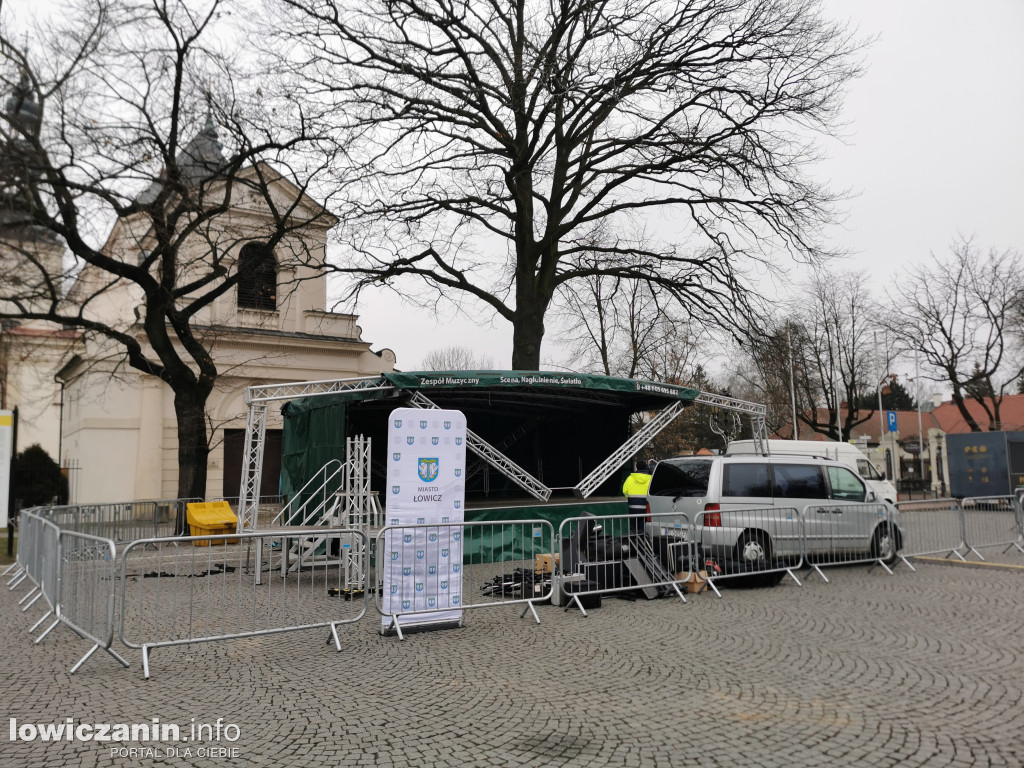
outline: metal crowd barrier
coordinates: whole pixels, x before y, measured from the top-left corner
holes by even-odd
[[[565,610],[574,605],[586,616],[584,602],[604,593],[638,592],[650,600],[674,592],[685,604],[686,598],[679,586],[690,583],[693,572],[693,548],[688,519],[679,513],[664,513],[649,515],[638,513],[597,516],[589,515],[565,519],[559,526],[559,546],[556,590],[558,604],[565,603]]]
[[[57,606],[58,619],[81,637],[95,643],[90,649],[69,671],[73,674],[99,649],[103,649],[126,668],[129,663],[113,650],[115,599],[117,589],[116,548],[111,540],[72,531],[61,531],[59,541],[60,585]]]
[[[113,602],[116,591],[115,554],[113,541],[61,530],[52,522],[39,516],[41,510],[23,511],[19,557],[24,566],[23,578],[29,578],[35,587],[20,601],[26,611],[41,598],[45,599],[48,609],[28,631],[32,635],[49,617],[54,619],[33,642],[38,645],[58,624],[63,623],[83,638],[93,640],[94,646],[70,670],[73,675],[98,648],[103,648],[126,667],[128,663],[110,648],[113,637]],[[19,578],[12,589],[21,582]]]
[[[967,549],[981,560],[986,560],[978,550],[982,548],[1003,547],[1003,553],[1015,548],[1024,555],[1024,539],[1020,508],[1016,496],[965,497],[960,504],[963,516],[964,538]]]
[[[899,560],[915,571],[908,558],[917,556],[942,555],[948,558],[954,556],[963,562],[962,550],[966,550],[963,515],[959,502],[954,498],[906,501],[894,505],[899,513],[899,527],[902,534],[902,544]]]
[[[806,505],[802,514],[804,537],[806,543],[805,554],[807,563],[815,573],[828,583],[822,568],[840,565],[863,564],[879,565],[891,575],[890,566],[898,560],[902,533],[893,517],[892,508],[887,504],[845,504],[823,499],[820,503]]]
[[[263,573],[280,571],[286,552],[281,532],[254,532],[188,537],[152,538],[130,542],[121,555],[119,638],[126,646],[142,650],[144,676],[150,677],[149,658],[153,648],[273,634],[313,628],[329,628],[337,650],[342,650],[337,627],[359,621],[367,610],[367,591],[352,592],[345,588],[345,573],[336,560],[327,563],[310,557],[306,568],[287,571],[283,578],[257,579]],[[325,553],[334,553],[357,538],[364,551],[368,543],[364,533],[346,529],[326,529],[316,532]],[[259,548],[263,558],[257,559],[252,549]],[[261,562],[262,573],[257,573],[255,562]]]
[[[14,573],[9,577],[7,584],[10,591],[16,589],[25,579],[29,578],[29,566],[33,561],[41,527],[41,519],[32,515],[24,509],[21,514],[17,555],[15,563],[4,572],[5,577],[13,569]]]
[[[112,540],[116,543],[124,543],[142,538],[181,535],[185,533],[186,503],[202,499],[163,499],[102,504],[74,505],[48,508],[43,515],[62,530],[74,531]]]
[[[24,571],[8,585],[12,591],[27,578],[32,585],[30,591],[24,595],[18,603],[22,608],[22,612],[26,612],[41,598],[45,600],[48,609],[41,620],[30,629],[31,634],[42,622],[56,611],[59,580],[58,553],[59,529],[50,522],[39,517],[35,513],[22,512],[22,527],[18,558]]]
[[[528,611],[540,623],[534,604],[549,601],[552,596],[551,570],[554,535],[552,523],[542,520],[425,523],[386,526],[378,533],[376,545],[377,609],[382,618],[382,632],[394,630],[401,639],[403,626],[442,621],[461,621],[461,611],[511,605],[523,605],[522,618]]]
[[[694,517],[693,536],[701,560],[710,561],[706,574],[706,585],[720,598],[717,582],[728,580],[739,580],[761,584],[776,584],[788,575],[800,587],[801,583],[794,572],[804,564],[804,533],[800,515],[795,508],[741,508],[702,511]]]

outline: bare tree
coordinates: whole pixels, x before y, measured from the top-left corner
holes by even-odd
[[[301,152],[320,131],[314,116],[287,98],[272,96],[270,80],[255,77],[226,51],[238,30],[226,27],[232,8],[226,0],[144,2],[140,0],[82,0],[34,32],[29,48],[7,28],[0,30],[0,81],[13,98],[0,121],[3,148],[0,235],[6,253],[4,267],[20,279],[2,282],[0,316],[20,320],[43,320],[84,331],[86,343],[115,354],[137,371],[160,378],[173,390],[178,432],[179,496],[204,496],[208,450],[204,407],[220,373],[210,351],[217,335],[207,315],[214,301],[239,287],[259,309],[287,287],[286,274],[297,274],[310,260],[303,232],[329,226],[332,219],[321,206],[308,206],[303,186],[329,159]],[[66,297],[62,281],[71,276],[75,285]],[[231,213],[247,210],[244,223]]]
[[[803,172],[817,153],[810,137],[831,127],[846,83],[858,73],[857,47],[843,25],[824,20],[818,0],[563,0],[399,0],[341,5],[313,0],[281,0],[295,12],[280,25],[300,47],[294,56],[308,80],[311,97],[335,105],[336,133],[348,153],[344,235],[351,258],[337,267],[366,285],[390,285],[407,296],[420,290],[426,301],[469,294],[513,324],[513,368],[538,368],[547,314],[556,293],[596,274],[640,282],[677,300],[695,321],[733,323],[746,312],[750,291],[743,268],[754,259],[768,265],[782,251],[813,259],[823,254],[815,239],[819,224],[829,218],[832,196]],[[593,241],[607,232],[615,236],[596,248]]]
[[[737,373],[744,368],[762,388],[770,405],[771,421],[780,425],[791,422],[794,389],[798,421],[835,441],[869,419],[875,412],[874,405],[864,408],[865,395],[874,391],[874,379],[872,334],[878,309],[866,289],[866,276],[855,272],[830,273],[819,269],[791,301],[795,310],[786,317],[768,325],[762,333],[750,332],[749,365],[737,367]]]
[[[466,347],[457,345],[432,350],[427,353],[420,364],[421,370],[436,371],[490,370],[495,368],[492,357],[478,354]]]
[[[574,369],[632,378],[640,377],[679,383],[693,375],[699,354],[699,345],[710,334],[695,323],[680,316],[680,312],[665,301],[645,282],[596,273],[561,291],[558,315],[564,326],[558,337],[568,346]]]
[[[887,330],[904,352],[920,354],[922,363],[933,371],[927,378],[949,384],[952,389],[952,400],[973,432],[982,428],[967,407],[967,400],[972,399],[980,405],[988,418],[990,430],[1002,430],[1000,410],[1003,397],[1024,374],[1024,367],[1015,355],[1018,324],[1024,302],[1024,286],[1020,279],[1022,264],[1020,252],[1014,250],[982,252],[970,239],[961,238],[952,243],[950,255],[944,259],[933,258],[928,268],[908,270],[890,293],[891,308],[885,319]]]

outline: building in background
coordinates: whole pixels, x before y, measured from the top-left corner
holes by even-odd
[[[0,328],[0,408],[19,407],[19,449],[37,442],[69,472],[71,502],[90,503],[176,496],[178,477],[177,432],[172,390],[158,378],[129,368],[119,347],[40,320],[6,320]],[[373,350],[362,338],[357,316],[327,311],[327,280],[323,269],[327,232],[336,222],[329,214],[309,217],[317,222],[282,239],[250,279],[226,291],[193,318],[220,372],[206,408],[210,448],[206,498],[238,495],[245,416],[244,389],[252,384],[366,376],[394,370],[395,356],[389,349]],[[85,305],[95,319],[133,334],[145,348],[146,338],[140,325],[138,289],[128,282],[93,290],[110,275],[87,268],[75,275],[64,300],[73,306]],[[64,244],[30,226],[12,226],[9,218],[0,240],[0,272],[5,280],[18,280],[28,272],[25,259],[45,263],[48,275],[64,275]],[[263,252],[260,222],[267,214],[260,201],[240,196],[223,216],[237,236],[232,250],[217,255],[228,269]],[[110,231],[103,249],[121,259],[142,259],[147,235],[134,219],[118,219]],[[271,180],[273,199],[307,213],[324,209],[267,165],[257,171]],[[264,463],[264,490],[276,493],[280,461],[280,413],[271,414]],[[189,158],[215,159],[221,148],[210,120],[181,152]],[[26,84],[25,93],[15,93],[5,102],[7,120],[30,120],[37,130],[41,116]],[[207,240],[187,242],[184,263],[200,264],[212,257]],[[18,200],[0,200],[0,216],[18,216]],[[19,148],[9,145],[3,149],[10,158]]]

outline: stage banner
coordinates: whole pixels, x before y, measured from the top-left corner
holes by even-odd
[[[391,625],[393,615],[398,615],[400,627],[458,622],[462,615],[462,527],[449,525],[464,521],[466,453],[466,418],[460,411],[431,409],[401,408],[390,413],[388,432],[387,482],[385,514],[388,526],[426,526],[385,532],[384,552],[378,554],[378,562],[382,570],[382,631]]]

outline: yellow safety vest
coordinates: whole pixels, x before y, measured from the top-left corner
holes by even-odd
[[[627,496],[643,496],[647,495],[652,476],[650,474],[633,472],[626,480],[623,486],[623,493]]]

